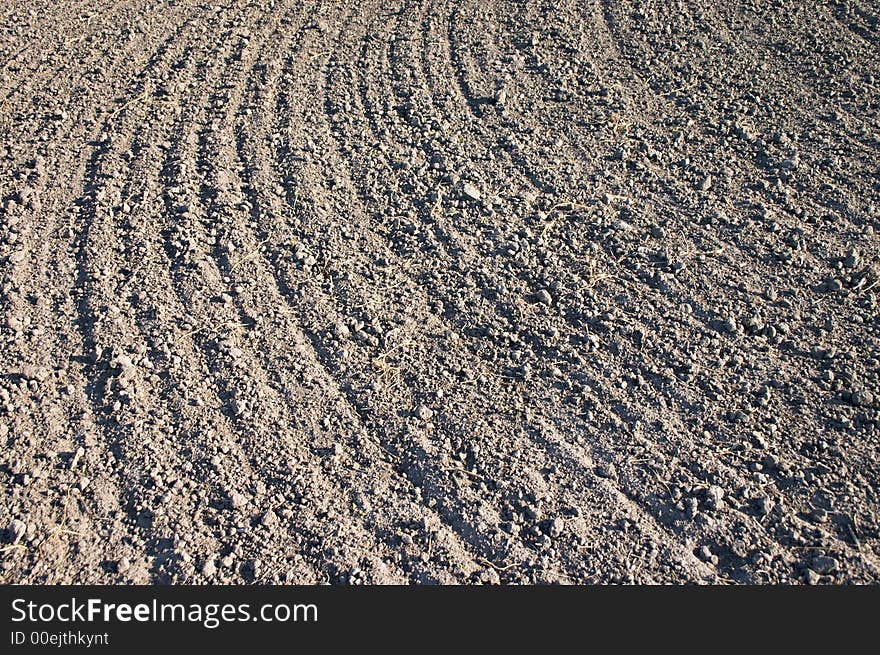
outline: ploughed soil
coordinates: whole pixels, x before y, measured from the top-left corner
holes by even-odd
[[[683,2],[488,0],[361,1],[11,0],[0,8],[0,476],[0,579],[7,583],[877,583],[880,579],[880,120],[880,7],[870,0]]]

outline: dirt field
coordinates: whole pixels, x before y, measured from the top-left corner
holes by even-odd
[[[337,1],[11,0],[0,9],[0,194],[0,391],[1,581],[8,583],[829,583],[880,583],[880,85],[880,6],[867,0],[690,3],[503,0]]]

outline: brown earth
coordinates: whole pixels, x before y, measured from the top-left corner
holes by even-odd
[[[868,0],[702,3],[493,0],[319,2],[12,0],[0,9],[0,196],[0,407],[2,582],[515,583],[626,582],[855,583],[880,581],[880,335],[877,298],[880,288],[880,8]]]

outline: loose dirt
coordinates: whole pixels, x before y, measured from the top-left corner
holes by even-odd
[[[279,1],[11,0],[0,9],[0,426],[2,482],[0,568],[5,583],[880,583],[880,240],[880,10],[869,1],[604,2],[565,0]]]

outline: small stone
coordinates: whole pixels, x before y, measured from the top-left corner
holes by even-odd
[[[85,476],[82,476],[79,481],[78,484],[80,491],[84,491],[87,489],[91,482],[89,478]]]
[[[606,464],[602,463],[595,467],[595,473],[600,477],[608,479],[617,479],[617,474],[615,466],[612,464]]]
[[[811,586],[819,585],[820,580],[820,576],[814,571],[810,569],[807,569],[804,575],[804,579],[805,583]]]
[[[768,514],[773,510],[774,506],[774,502],[767,496],[760,496],[756,501],[756,509],[759,515],[764,516]]]
[[[248,503],[248,498],[244,495],[237,492],[233,492],[229,497],[229,504],[231,508],[235,510],[244,508]]]
[[[707,191],[711,188],[712,184],[712,179],[711,175],[707,175],[706,177],[701,180],[698,186],[698,190],[703,192]]]
[[[20,370],[21,377],[22,377],[28,380],[37,381],[44,381],[49,375],[49,371],[45,367],[29,365],[23,365]]]
[[[813,557],[810,567],[812,570],[821,575],[828,575],[832,574],[838,570],[839,566],[838,560],[833,557],[821,555]]]
[[[464,183],[462,187],[462,193],[465,198],[472,201],[476,202],[480,201],[481,197],[481,192],[477,187],[470,183]]]
[[[246,579],[252,579],[258,577],[262,566],[261,560],[257,559],[250,559],[243,562],[240,568],[240,574]]]
[[[718,486],[714,485],[709,487],[706,498],[706,504],[708,509],[713,510],[718,510],[722,506],[724,495],[724,490]]]
[[[8,262],[13,265],[16,265],[21,263],[25,260],[26,256],[25,252],[22,250],[18,250],[8,255]]]
[[[546,289],[542,289],[537,292],[536,296],[537,300],[543,304],[548,305],[548,306],[552,304],[553,299],[550,293]]]
[[[423,404],[419,404],[415,409],[413,413],[415,417],[422,421],[429,421],[433,416],[433,412],[430,408]]]
[[[261,519],[261,523],[264,527],[271,528],[276,526],[279,522],[278,518],[274,511],[270,509],[264,513]]]
[[[861,407],[868,407],[872,405],[874,401],[874,398],[872,392],[865,390],[860,390],[851,393],[851,400],[853,405]]]
[[[17,544],[24,535],[27,529],[27,525],[22,521],[18,519],[13,519],[8,526],[8,532],[13,544]]]
[[[424,515],[422,518],[422,530],[428,534],[433,534],[439,532],[442,528],[442,524],[439,518],[434,515]]]
[[[549,524],[547,533],[550,537],[555,538],[559,537],[562,533],[565,527],[565,524],[562,518],[556,516]]]
[[[201,571],[204,576],[209,577],[215,574],[217,569],[214,559],[210,558],[205,561],[202,566]]]
[[[116,566],[117,573],[122,574],[128,572],[131,568],[131,562],[127,557],[123,557],[117,561]]]
[[[84,447],[80,446],[76,451],[70,463],[70,469],[74,469],[77,465],[80,460],[85,453]]]

